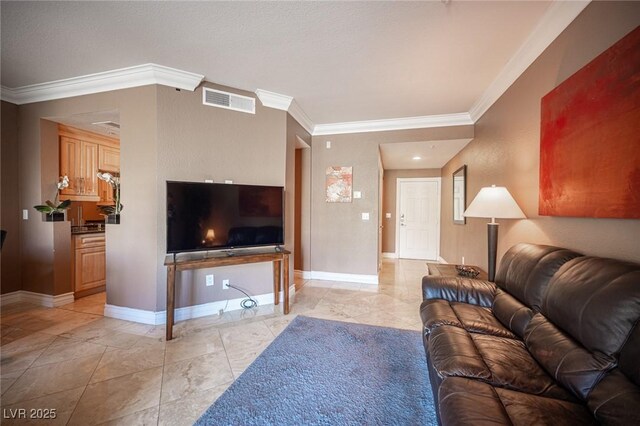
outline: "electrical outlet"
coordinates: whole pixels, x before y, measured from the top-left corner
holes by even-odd
[[[230,284],[229,279],[225,279],[222,281],[222,285],[223,289],[228,289]]]
[[[362,213],[362,220],[364,221],[368,221],[370,218],[370,216],[368,212],[366,213]]]
[[[209,274],[207,275],[206,276],[206,286],[213,286],[214,284],[214,276],[213,274]]]

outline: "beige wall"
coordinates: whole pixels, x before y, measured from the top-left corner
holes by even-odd
[[[286,173],[289,166],[289,144],[287,140],[287,112],[264,107],[256,99],[256,115],[202,105],[202,87],[193,92],[179,91],[169,87],[157,86],[158,144],[155,187],[158,210],[153,212],[156,225],[157,245],[154,252],[157,278],[157,306],[159,311],[166,307],[166,269],[163,265],[166,251],[166,180],[203,182],[207,179],[213,179],[215,183],[231,179],[234,183],[286,186],[286,248],[293,246],[293,217],[288,211],[293,208],[293,176]],[[241,287],[253,295],[270,293],[272,289],[272,268],[270,262],[255,265],[207,269],[177,275],[177,307],[245,297],[234,289],[222,290],[221,279],[230,279],[231,284]],[[256,97],[253,93],[206,83],[206,86],[229,91],[246,96]],[[215,285],[206,288],[204,275],[214,273]]]
[[[383,226],[382,235],[382,253],[395,253],[396,249],[396,204],[397,178],[418,178],[441,177],[441,169],[415,169],[413,170],[385,170],[383,181],[383,203],[382,222]],[[391,218],[386,218],[386,213],[391,213]]]
[[[529,219],[520,221],[508,220],[501,221],[498,253],[499,259],[509,247],[518,242],[544,243],[570,248],[588,254],[640,261],[640,220],[631,220],[543,217],[538,216],[539,140],[540,136],[540,100],[543,96],[610,46],[640,24],[640,2],[593,2],[584,11],[485,114],[476,124],[475,139],[443,168],[441,254],[448,262],[459,262],[463,255],[466,261],[487,268],[486,220],[469,218],[466,226],[454,225],[451,220],[452,201],[450,196],[452,189],[451,173],[463,164],[467,164],[467,192],[470,203],[481,187],[493,184],[506,185]]]
[[[46,294],[61,294],[71,290],[69,257],[65,251],[70,249],[71,241],[67,223],[48,223],[31,207],[52,197],[58,176],[57,154],[58,146],[53,124],[43,118],[117,109],[120,111],[121,131],[121,162],[123,215],[121,225],[107,227],[106,235],[107,287],[107,304],[155,311],[156,299],[157,202],[156,185],[157,164],[156,143],[156,86],[137,88],[24,105],[19,106],[19,201],[20,209],[29,209],[29,220],[21,221],[22,275],[23,289]]]
[[[257,100],[255,115],[201,105],[201,87],[194,92],[180,91],[165,86],[148,86],[138,88],[19,106],[19,127],[24,130],[18,136],[19,153],[15,154],[19,168],[19,208],[28,208],[49,198],[54,194],[58,171],[58,147],[55,123],[45,118],[98,111],[119,109],[121,125],[121,168],[123,212],[120,225],[107,227],[107,304],[154,311],[166,309],[166,271],[163,265],[166,251],[166,180],[202,181],[212,179],[217,182],[230,179],[237,183],[285,186],[287,207],[286,220],[286,248],[293,247],[293,213],[295,141],[296,134],[311,143],[310,135],[283,111],[263,107]],[[69,262],[70,246],[69,223],[47,223],[34,211],[30,211],[30,219],[21,223],[22,250],[24,254],[21,268],[23,289],[46,294],[60,294],[71,291]],[[220,284],[223,277],[255,294],[269,293],[272,288],[272,271],[270,264],[204,270],[180,274],[177,280],[177,307],[242,297],[234,290],[222,290]],[[213,271],[217,286],[205,288],[204,275]],[[231,91],[249,96],[254,94],[231,89]]]
[[[378,166],[379,144],[386,143],[409,142],[471,138],[474,132],[473,126],[456,126],[451,127],[336,135],[314,136],[312,148],[312,170],[311,235],[312,247],[310,268],[314,271],[355,274],[376,275],[378,268],[378,251],[379,198]],[[363,193],[362,199],[355,199],[350,203],[325,203],[325,188],[326,168],[330,166],[353,166],[353,189]],[[364,211],[370,214],[370,221],[362,221],[361,215]],[[332,141],[331,149],[326,149],[326,141]]]
[[[4,294],[22,289],[21,288],[20,251],[20,234],[19,230],[21,214],[19,203],[18,181],[19,177],[18,166],[18,151],[17,106],[3,101],[0,106],[1,117],[0,126],[1,130],[0,145],[0,160],[1,164],[0,187],[0,229],[8,231],[7,237],[0,258],[0,293]]]

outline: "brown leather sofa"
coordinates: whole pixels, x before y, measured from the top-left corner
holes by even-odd
[[[570,250],[542,245],[518,244],[510,249],[503,258],[494,283],[474,279],[425,276],[422,282],[424,300],[420,307],[424,328],[424,343],[439,422],[443,425],[476,425],[493,424],[534,425],[593,424],[640,425],[640,265],[608,259],[584,256]]]

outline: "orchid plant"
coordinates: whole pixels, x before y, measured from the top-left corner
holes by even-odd
[[[69,186],[69,179],[66,175],[59,178],[59,180],[56,185],[57,189],[55,195],[54,201],[47,200],[44,205],[39,205],[33,206],[37,211],[51,215],[55,213],[62,213],[70,207],[71,201],[67,200],[58,203],[59,194],[61,190]]]
[[[98,207],[104,216],[105,215],[120,214],[124,206],[120,202],[120,180],[119,176],[115,176],[108,172],[102,173],[100,172],[96,174],[98,178],[108,183],[112,187],[113,191],[113,196],[115,203],[113,206],[100,206]]]

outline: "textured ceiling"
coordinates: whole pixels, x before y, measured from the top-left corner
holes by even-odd
[[[519,2],[464,2],[454,0],[447,2],[170,2],[1,2],[1,84],[12,88],[147,63],[154,63],[202,74],[210,81],[251,91],[257,88],[292,96],[316,124],[466,112],[489,85],[533,29],[551,3],[543,1]]]
[[[421,142],[408,142],[380,144],[380,150],[384,169],[440,169],[454,156],[472,140],[470,139],[457,139],[440,141],[436,140]],[[412,159],[417,156],[421,158],[416,160]]]

